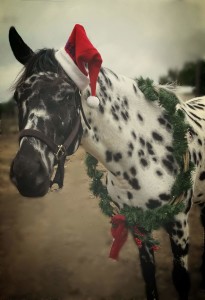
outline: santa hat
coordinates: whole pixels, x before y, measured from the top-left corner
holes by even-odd
[[[99,100],[96,96],[96,84],[102,61],[101,55],[97,50],[91,43],[88,38],[85,31],[84,27],[78,24],[76,24],[64,48],[62,48],[55,53],[55,57],[60,64],[64,70],[75,83],[82,92],[90,83],[91,91],[91,96],[87,100],[89,106],[96,107],[99,105]]]

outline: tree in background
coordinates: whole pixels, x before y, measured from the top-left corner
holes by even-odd
[[[159,79],[160,84],[171,84],[175,83],[179,85],[193,86],[195,89],[194,91],[196,96],[198,96],[205,95],[205,62],[204,60],[200,60],[196,62],[186,62],[181,70],[173,69],[168,70],[168,71],[167,75],[163,76],[162,75]]]

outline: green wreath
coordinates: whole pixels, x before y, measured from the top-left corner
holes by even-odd
[[[152,101],[157,101],[164,108],[167,113],[168,119],[172,126],[173,134],[173,154],[179,166],[179,172],[172,187],[171,192],[172,201],[158,208],[144,210],[138,207],[131,207],[125,204],[122,209],[117,209],[107,191],[106,187],[102,182],[103,172],[97,169],[98,160],[89,154],[87,154],[85,162],[87,167],[87,174],[92,179],[90,189],[92,191],[93,195],[100,198],[99,206],[105,215],[111,217],[116,214],[120,214],[125,216],[127,226],[132,232],[137,239],[150,245],[150,246],[158,244],[151,236],[151,231],[158,229],[163,225],[173,220],[173,217],[184,210],[184,204],[181,200],[183,199],[183,194],[192,187],[191,173],[195,167],[189,159],[185,163],[184,158],[187,157],[188,147],[186,136],[189,127],[185,122],[185,118],[184,113],[180,110],[176,110],[176,106],[179,102],[178,98],[173,93],[161,88],[157,92],[152,83],[154,82],[149,79],[140,78],[137,81],[139,87],[144,94],[147,100]],[[138,227],[138,232],[134,229]]]

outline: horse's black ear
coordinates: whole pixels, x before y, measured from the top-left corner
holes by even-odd
[[[11,26],[9,30],[9,40],[11,48],[15,57],[21,64],[25,65],[25,64],[29,59],[32,56],[33,52],[27,44],[25,44],[25,43],[16,30],[15,27]]]

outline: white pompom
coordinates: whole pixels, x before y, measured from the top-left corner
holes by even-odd
[[[89,107],[93,108],[97,108],[99,106],[99,102],[100,102],[98,98],[94,96],[89,96],[87,99],[87,103]]]

